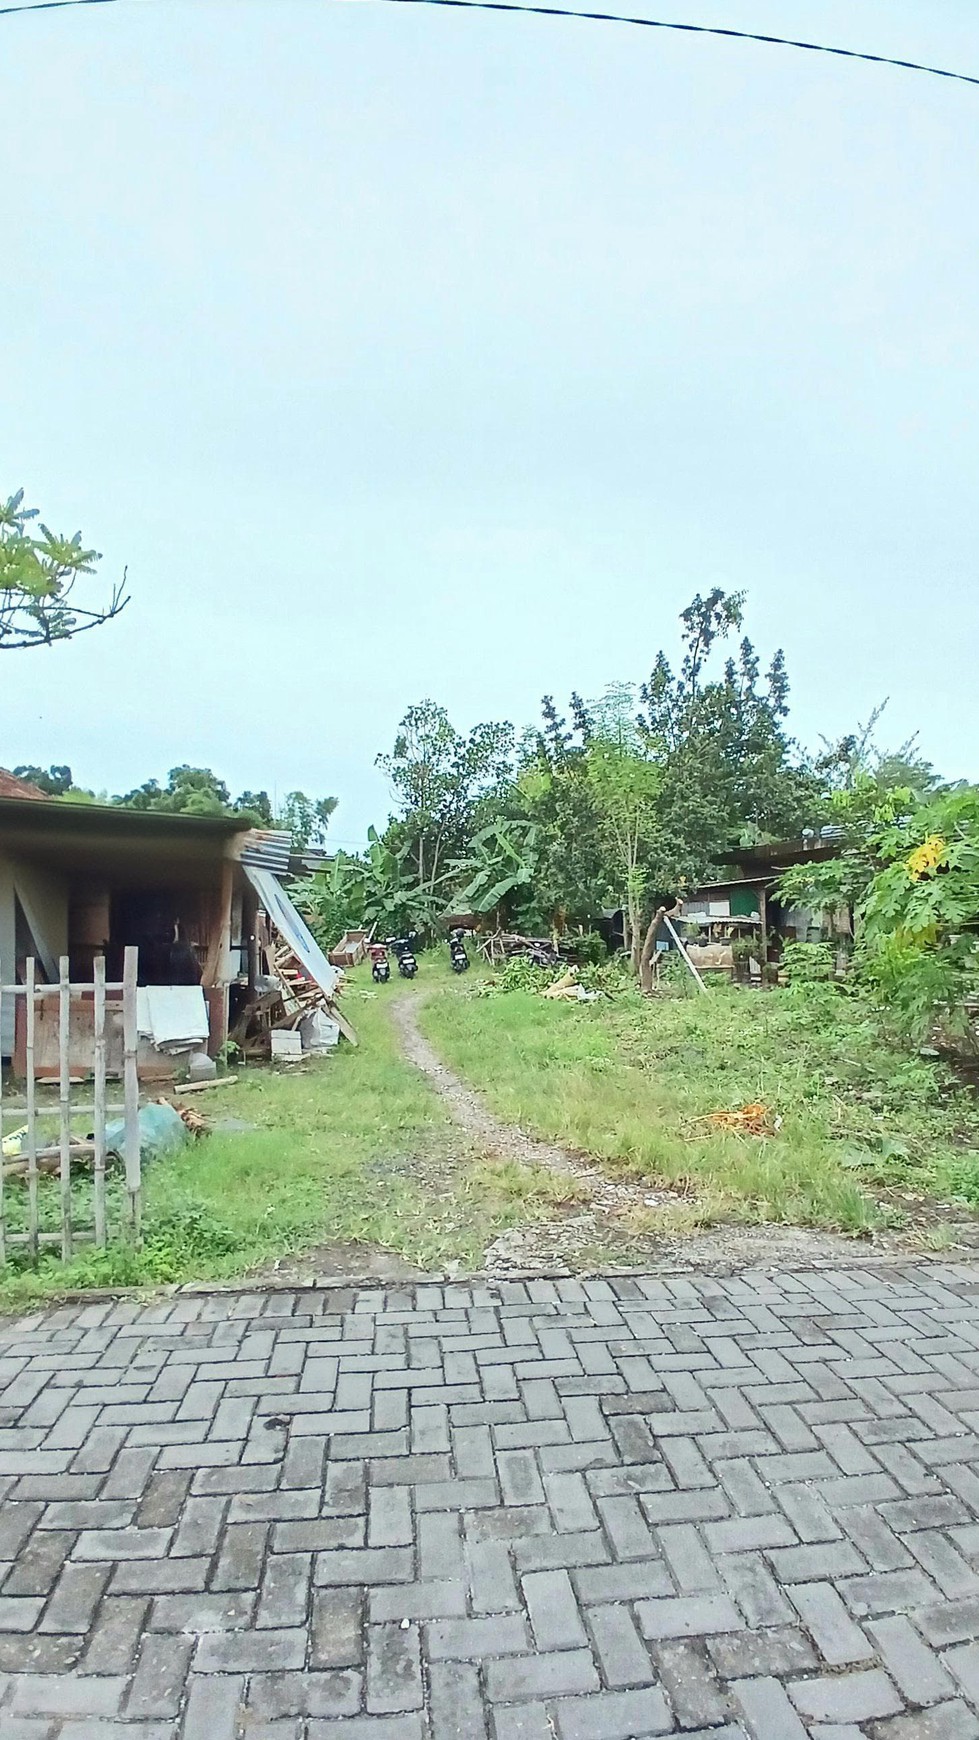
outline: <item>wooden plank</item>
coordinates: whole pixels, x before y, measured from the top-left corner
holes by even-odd
[[[32,1256],[36,1260],[38,1252],[38,1192],[35,1051],[36,1005],[36,960],[31,955],[26,962],[26,1092],[28,1179],[28,1227],[27,1240]]]
[[[125,1169],[132,1236],[138,1240],[140,1233],[141,1209],[141,1172],[138,1116],[139,1112],[137,997],[138,950],[134,947],[126,947],[124,955],[124,986],[123,1001],[124,1029]]]
[[[71,1124],[70,1089],[70,977],[68,957],[62,956],[59,965],[59,1096],[60,1130],[60,1169],[62,1256],[67,1261],[72,1255],[71,1157],[70,1148]]]
[[[94,977],[94,1036],[95,1058],[94,1107],[94,1181],[93,1185],[94,1205],[95,1241],[97,1248],[104,1249],[106,1244],[105,1139],[106,1113],[106,979],[104,955],[96,955],[93,965]]]
[[[335,1020],[342,1035],[352,1046],[356,1047],[359,1043],[355,1029],[340,1009],[337,1003],[328,1003],[326,1011],[330,1017]]]
[[[35,981],[35,994],[37,998],[60,996],[60,979],[54,984]],[[24,997],[27,993],[27,985],[18,983],[11,985],[0,985],[0,989],[5,994]],[[71,983],[69,989],[72,995],[83,995],[92,991],[92,983],[88,981]],[[123,981],[106,983],[106,990],[110,993],[121,993],[124,989]]]

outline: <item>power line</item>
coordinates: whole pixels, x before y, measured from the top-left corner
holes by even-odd
[[[979,77],[952,70],[910,60],[770,34],[606,12],[576,10],[563,7],[525,4],[518,0],[386,0],[386,4],[425,5],[564,18],[577,18],[590,21],[624,24],[643,28],[776,46],[910,71],[979,87]],[[123,3],[122,0],[21,0],[21,3],[0,6],[0,16]]]

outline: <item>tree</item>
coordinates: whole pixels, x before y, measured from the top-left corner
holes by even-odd
[[[68,639],[117,617],[130,601],[125,591],[126,575],[112,591],[107,605],[102,610],[80,603],[74,594],[77,584],[94,573],[101,554],[83,545],[80,531],[70,537],[54,533],[39,519],[38,509],[24,507],[24,490],[20,490],[0,505],[0,650],[21,650]]]
[[[612,876],[621,891],[625,918],[624,945],[635,973],[639,971],[642,947],[644,906],[650,894],[648,867],[651,841],[655,833],[662,778],[660,766],[643,752],[641,735],[635,723],[633,693],[630,687],[610,689],[591,710],[584,757],[585,775],[595,803],[601,836]]]
[[[295,850],[302,851],[325,844],[329,823],[339,802],[334,796],[318,800],[309,798],[301,789],[287,793],[273,825],[291,833]],[[252,794],[243,794],[238,801],[239,807],[248,807],[246,799]]]
[[[413,864],[416,887],[425,898],[432,898],[440,885],[447,860],[462,851],[474,825],[478,825],[478,807],[493,795],[498,798],[512,777],[513,729],[509,724],[481,723],[464,736],[454,729],[445,709],[428,700],[410,708],[400,723],[392,752],[377,756],[377,764],[389,778],[400,812],[392,836]]]
[[[18,766],[12,770],[15,776],[34,784],[48,796],[61,797],[73,789],[73,779],[71,767],[53,765],[47,769],[29,764]]]
[[[170,770],[165,788],[154,778],[115,800],[120,806],[136,810],[164,813],[209,816],[233,815],[237,807],[232,805],[228,786],[210,770],[184,764]],[[255,825],[263,825],[264,818],[257,810],[240,812],[252,817]]]
[[[707,667],[713,650],[743,623],[743,594],[729,596],[717,587],[704,598],[698,594],[681,615],[685,651],[679,672],[674,674],[662,650],[641,693],[644,710],[640,720],[650,755],[660,762],[662,774],[653,878],[664,892],[702,879],[747,834],[752,841],[794,834],[820,817],[824,806],[823,785],[787,733],[788,681],[783,654],[777,651],[764,678],[751,640],[742,638],[736,657],[727,659],[720,677],[708,678]]]
[[[888,1006],[906,1032],[919,1040],[927,1037],[939,1016],[961,1037],[975,1039],[965,1015],[965,999],[975,993],[979,979],[979,787],[962,787],[910,804],[910,813],[899,813],[879,828],[873,842],[878,868],[863,898],[858,964],[861,975],[885,995]]]
[[[254,827],[283,830],[291,833],[295,850],[302,851],[325,840],[327,824],[338,804],[334,797],[314,801],[299,790],[288,793],[277,815],[266,791],[245,791],[233,801],[228,785],[210,770],[184,764],[169,771],[166,787],[154,779],[113,800],[124,808],[174,814],[240,817]]]

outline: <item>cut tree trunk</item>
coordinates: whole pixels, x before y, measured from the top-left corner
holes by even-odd
[[[649,924],[642,945],[639,966],[640,989],[644,995],[651,995],[654,983],[653,958],[656,937],[667,909],[662,905],[657,910]]]

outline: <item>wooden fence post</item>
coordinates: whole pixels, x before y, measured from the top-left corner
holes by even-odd
[[[59,1050],[60,1178],[62,1233],[62,1259],[69,1260],[73,1251],[71,1186],[70,1037],[70,972],[68,956],[61,956],[59,964]]]
[[[94,1227],[96,1248],[103,1249],[106,1245],[106,1202],[105,1185],[106,1151],[105,1145],[106,1109],[106,967],[104,955],[97,955],[94,961],[94,1097],[93,1128],[94,1142],[93,1177]]]
[[[35,1061],[36,1029],[36,962],[34,956],[28,956],[26,963],[26,1000],[25,1021],[26,1043],[26,1092],[28,1179],[28,1246],[33,1262],[37,1261],[39,1248],[38,1229],[38,1186]]]
[[[126,947],[124,955],[123,997],[124,1045],[125,1166],[127,1191],[129,1198],[131,1228],[134,1239],[139,1240],[141,1216],[141,1175],[140,1142],[138,1119],[139,1109],[137,1001],[138,948]]]

